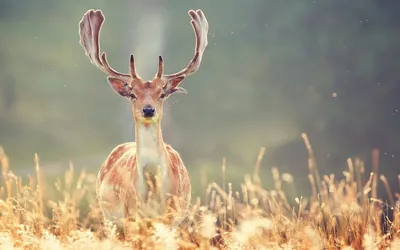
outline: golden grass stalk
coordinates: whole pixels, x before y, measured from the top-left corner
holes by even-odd
[[[290,201],[283,187],[284,183],[293,184],[293,177],[286,173],[281,174],[278,167],[271,168],[271,173],[261,173],[261,163],[266,148],[260,148],[253,173],[245,176],[240,190],[236,191],[228,180],[229,169],[224,158],[222,164],[222,184],[214,183],[207,184],[207,178],[204,171],[201,178],[204,197],[195,198],[185,222],[179,227],[174,227],[170,217],[157,217],[127,222],[125,235],[121,234],[115,226],[103,220],[96,202],[94,186],[97,175],[84,171],[77,173],[72,163],[62,179],[58,178],[55,184],[49,182],[40,170],[39,157],[34,155],[36,178],[30,177],[24,181],[23,177],[15,176],[10,169],[8,158],[0,146],[0,162],[2,169],[2,179],[0,197],[0,249],[173,249],[385,249],[389,247],[396,249],[400,243],[400,202],[399,187],[392,188],[382,174],[380,178],[389,196],[389,206],[380,200],[377,193],[378,170],[377,151],[373,152],[374,164],[373,171],[364,183],[364,163],[358,159],[347,159],[348,169],[343,172],[343,179],[332,175],[320,175],[308,137],[304,133],[302,137],[309,154],[309,178],[312,190],[312,197],[299,196]],[[262,186],[262,178],[267,174],[273,174],[273,189],[267,189]],[[156,187],[158,180],[149,179],[149,187]],[[388,206],[393,214],[392,218],[386,214]]]

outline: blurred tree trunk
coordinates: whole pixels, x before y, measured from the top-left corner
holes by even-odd
[[[6,113],[7,115],[11,114],[15,106],[16,98],[16,94],[15,79],[12,75],[8,74],[7,74],[1,79],[0,86],[0,101],[2,108]]]

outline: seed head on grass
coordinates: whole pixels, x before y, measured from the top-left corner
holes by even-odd
[[[312,197],[305,197],[297,194],[292,196],[287,193],[295,190],[294,186],[288,191],[283,185],[294,185],[295,178],[288,173],[281,174],[278,167],[273,167],[269,173],[260,167],[265,148],[261,149],[257,158],[254,171],[245,176],[240,190],[235,190],[227,177],[230,170],[228,161],[223,158],[221,186],[217,183],[206,183],[206,173],[202,174],[203,197],[194,198],[184,224],[175,227],[172,218],[158,217],[129,221],[124,235],[113,223],[103,220],[98,206],[94,188],[96,176],[84,170],[77,174],[72,162],[63,177],[51,182],[41,171],[39,157],[35,155],[35,175],[26,177],[13,175],[5,151],[0,146],[0,161],[2,173],[2,181],[0,187],[0,249],[170,249],[344,249],[382,249],[390,247],[394,249],[400,248],[400,202],[399,187],[391,187],[383,175],[378,176],[378,151],[374,151],[374,171],[365,179],[364,164],[360,159],[347,159],[348,168],[341,177],[319,174],[308,136],[302,135],[309,153],[309,177],[312,193]],[[377,198],[376,190],[379,180],[389,195],[389,205]],[[272,189],[263,188],[263,178],[266,174],[273,175]],[[393,219],[383,216],[384,207],[389,207],[393,213]],[[386,223],[386,232],[380,226],[382,221]]]

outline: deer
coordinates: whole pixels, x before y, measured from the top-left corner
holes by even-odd
[[[105,17],[101,10],[90,9],[83,16],[79,23],[80,43],[91,63],[108,75],[107,80],[112,89],[120,96],[131,102],[135,131],[135,141],[123,143],[115,147],[104,161],[99,170],[96,182],[96,193],[101,213],[105,219],[121,226],[121,220],[125,220],[130,218],[147,217],[164,214],[171,210],[170,216],[174,221],[174,225],[179,225],[187,215],[191,199],[191,184],[188,172],[179,153],[170,145],[164,142],[161,127],[163,112],[163,104],[172,94],[187,93],[180,85],[185,78],[194,73],[199,69],[204,52],[207,46],[208,22],[202,10],[189,10],[190,22],[195,35],[195,48],[193,57],[185,68],[173,74],[164,74],[164,63],[162,55],[158,56],[158,69],[152,80],[143,80],[135,70],[135,62],[133,53],[129,59],[129,73],[122,73],[115,70],[108,63],[105,52],[100,53],[100,33]],[[173,209],[167,210],[168,207]]]

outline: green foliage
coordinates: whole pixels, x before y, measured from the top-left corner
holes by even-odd
[[[0,120],[0,142],[7,147],[18,165],[30,162],[33,148],[41,153],[43,159],[54,160],[97,154],[107,154],[114,145],[133,139],[129,103],[114,94],[109,87],[104,75],[89,62],[79,44],[78,23],[85,10],[101,8],[107,18],[101,34],[101,49],[106,51],[111,65],[121,71],[127,71],[128,54],[155,49],[144,45],[136,46],[141,39],[151,42],[157,35],[150,32],[146,35],[135,33],[138,24],[147,25],[152,13],[160,13],[165,24],[162,45],[154,54],[164,54],[167,72],[178,70],[185,66],[192,55],[194,40],[186,11],[191,8],[202,8],[210,24],[209,43],[199,72],[184,81],[183,85],[189,91],[188,96],[172,96],[165,116],[169,123],[164,126],[167,140],[183,155],[188,165],[195,169],[195,162],[211,158],[216,164],[222,157],[237,158],[240,164],[251,164],[252,152],[262,145],[273,151],[285,145],[298,141],[300,133],[304,131],[317,138],[326,133],[330,140],[314,140],[322,155],[335,151],[335,145],[343,149],[336,155],[343,158],[348,152],[363,153],[370,149],[370,144],[364,148],[348,146],[346,134],[353,134],[365,139],[379,122],[384,123],[385,130],[395,132],[399,124],[390,120],[395,109],[394,96],[387,97],[397,89],[396,85],[389,82],[396,78],[399,40],[393,22],[395,15],[394,10],[374,1],[250,1],[185,1],[121,1],[117,3],[109,1],[6,1],[0,19],[0,63],[0,87],[7,85],[6,74],[15,78],[16,97],[13,111],[6,113],[0,98],[0,117],[8,117]],[[158,58],[140,54],[138,64],[144,75],[151,77]],[[384,135],[388,145],[394,145],[398,138],[388,134]],[[278,162],[266,158],[264,167],[269,168]],[[345,133],[331,123],[348,128]],[[331,96],[337,92],[337,99]]]

